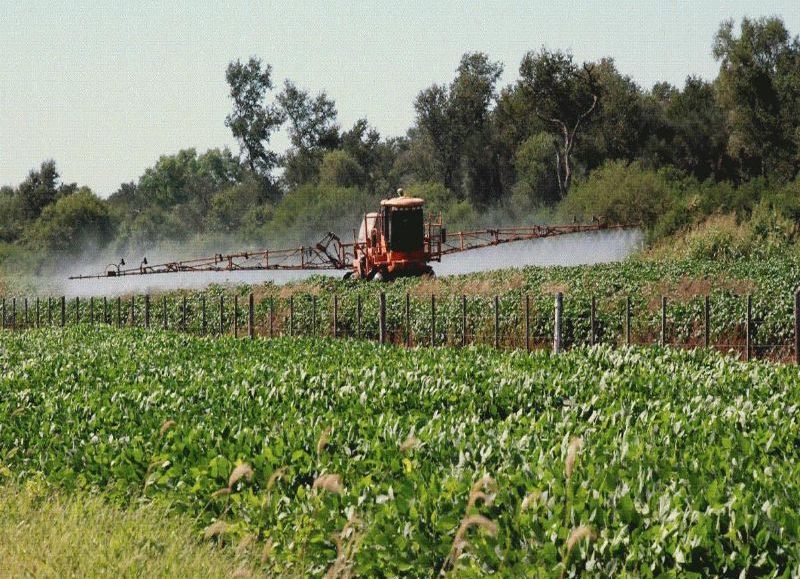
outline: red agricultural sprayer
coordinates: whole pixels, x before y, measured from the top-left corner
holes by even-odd
[[[382,200],[378,211],[365,214],[358,230],[353,230],[354,242],[345,244],[335,233],[329,233],[315,246],[273,250],[246,251],[151,265],[145,258],[138,267],[125,268],[125,262],[109,265],[103,274],[70,276],[70,280],[166,273],[193,272],[272,270],[347,270],[343,277],[386,281],[405,276],[433,275],[432,262],[438,262],[445,255],[512,242],[583,232],[624,228],[619,225],[608,225],[600,223],[499,228],[456,232],[448,234],[439,217],[425,221],[423,213],[424,199],[405,196],[399,190],[400,196]]]

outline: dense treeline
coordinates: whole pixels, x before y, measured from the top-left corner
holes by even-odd
[[[200,153],[190,148],[162,158],[135,181],[123,184],[104,201],[86,188],[61,182],[54,161],[46,161],[17,187],[0,189],[0,242],[26,247],[77,251],[89,245],[120,250],[146,248],[165,241],[228,240],[249,244],[305,242],[328,230],[350,232],[360,213],[400,186],[427,198],[432,209],[442,211],[451,227],[578,217],[643,223],[655,239],[710,224],[731,242],[754,237],[793,241],[800,212],[800,41],[776,18],[724,22],[713,40],[713,54],[720,66],[716,80],[688,77],[681,88],[662,82],[646,90],[618,69],[612,57],[580,64],[568,52],[543,48],[526,53],[519,66],[518,80],[509,86],[498,86],[504,65],[481,53],[464,54],[450,83],[424,88],[415,99],[416,120],[403,138],[385,138],[363,118],[350,127],[341,127],[334,99],[324,92],[313,94],[287,80],[277,87],[271,67],[257,58],[229,63],[226,75],[233,109],[224,121],[240,145],[239,154],[219,148]],[[278,129],[287,131],[291,146],[281,155],[271,148],[270,139]]]

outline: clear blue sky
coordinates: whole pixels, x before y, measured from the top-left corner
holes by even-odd
[[[40,1],[0,0],[0,184],[16,184],[45,158],[55,158],[64,180],[91,186],[101,196],[109,195],[124,181],[134,180],[160,156],[184,148],[237,147],[223,123],[230,107],[223,73],[229,60],[255,55],[272,64],[278,85],[287,77],[313,92],[325,89],[337,102],[341,124],[346,127],[364,116],[385,135],[403,135],[413,120],[413,97],[426,86],[451,80],[461,54],[479,49],[505,64],[504,84],[514,82],[522,54],[542,46],[571,50],[579,61],[614,56],[620,70],[647,88],[660,79],[681,85],[689,73],[713,79],[718,68],[711,55],[712,38],[723,18],[780,15],[794,35],[800,32],[800,1],[626,1],[429,2],[330,0],[326,2],[167,1],[163,2]],[[285,134],[273,140],[279,150],[287,144]]]

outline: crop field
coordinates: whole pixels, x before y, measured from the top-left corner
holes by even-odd
[[[505,576],[651,576],[677,571],[703,576],[787,575],[800,564],[799,376],[796,367],[742,362],[710,352],[651,348],[581,347],[559,356],[482,348],[404,349],[355,340],[291,339],[257,340],[211,339],[154,330],[121,331],[83,326],[0,334],[0,478],[23,480],[39,477],[65,491],[86,488],[121,506],[153,500],[165,501],[196,521],[196,532],[211,541],[250,550],[257,567],[267,575],[416,576],[501,574]]]
[[[427,280],[408,279],[385,285],[320,277],[280,287],[272,284],[234,288],[216,286],[203,293],[178,291],[149,297],[150,326],[167,326],[195,333],[226,334],[234,332],[234,317],[241,336],[247,325],[246,299],[251,290],[255,295],[255,332],[260,335],[326,336],[334,334],[334,308],[337,335],[377,339],[379,292],[386,293],[388,338],[391,342],[429,345],[494,344],[495,300],[497,296],[498,345],[507,348],[526,348],[526,307],[531,347],[540,348],[552,344],[555,292],[564,292],[563,342],[566,347],[591,343],[591,302],[595,300],[594,342],[620,345],[626,341],[626,300],[630,299],[632,344],[651,344],[660,341],[661,298],[667,298],[666,343],[679,346],[703,345],[705,329],[705,297],[709,299],[709,343],[718,350],[744,354],[747,317],[747,295],[752,295],[752,352],[753,356],[787,361],[791,356],[794,336],[794,294],[800,280],[800,263],[795,259],[775,259],[722,264],[708,261],[638,261],[578,267],[533,267]],[[145,322],[145,297],[131,295],[119,298],[71,299],[65,303],[65,324],[100,322],[142,326]],[[60,303],[41,298],[40,324],[60,324]],[[16,297],[14,321],[24,326],[24,297]],[[28,326],[35,325],[34,298],[28,298]],[[11,326],[11,297],[6,297],[3,320]],[[234,297],[238,297],[238,308],[234,314]]]

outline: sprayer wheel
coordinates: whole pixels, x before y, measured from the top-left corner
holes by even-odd
[[[342,279],[346,280],[352,278],[354,273],[353,270],[349,270],[344,274]]]

